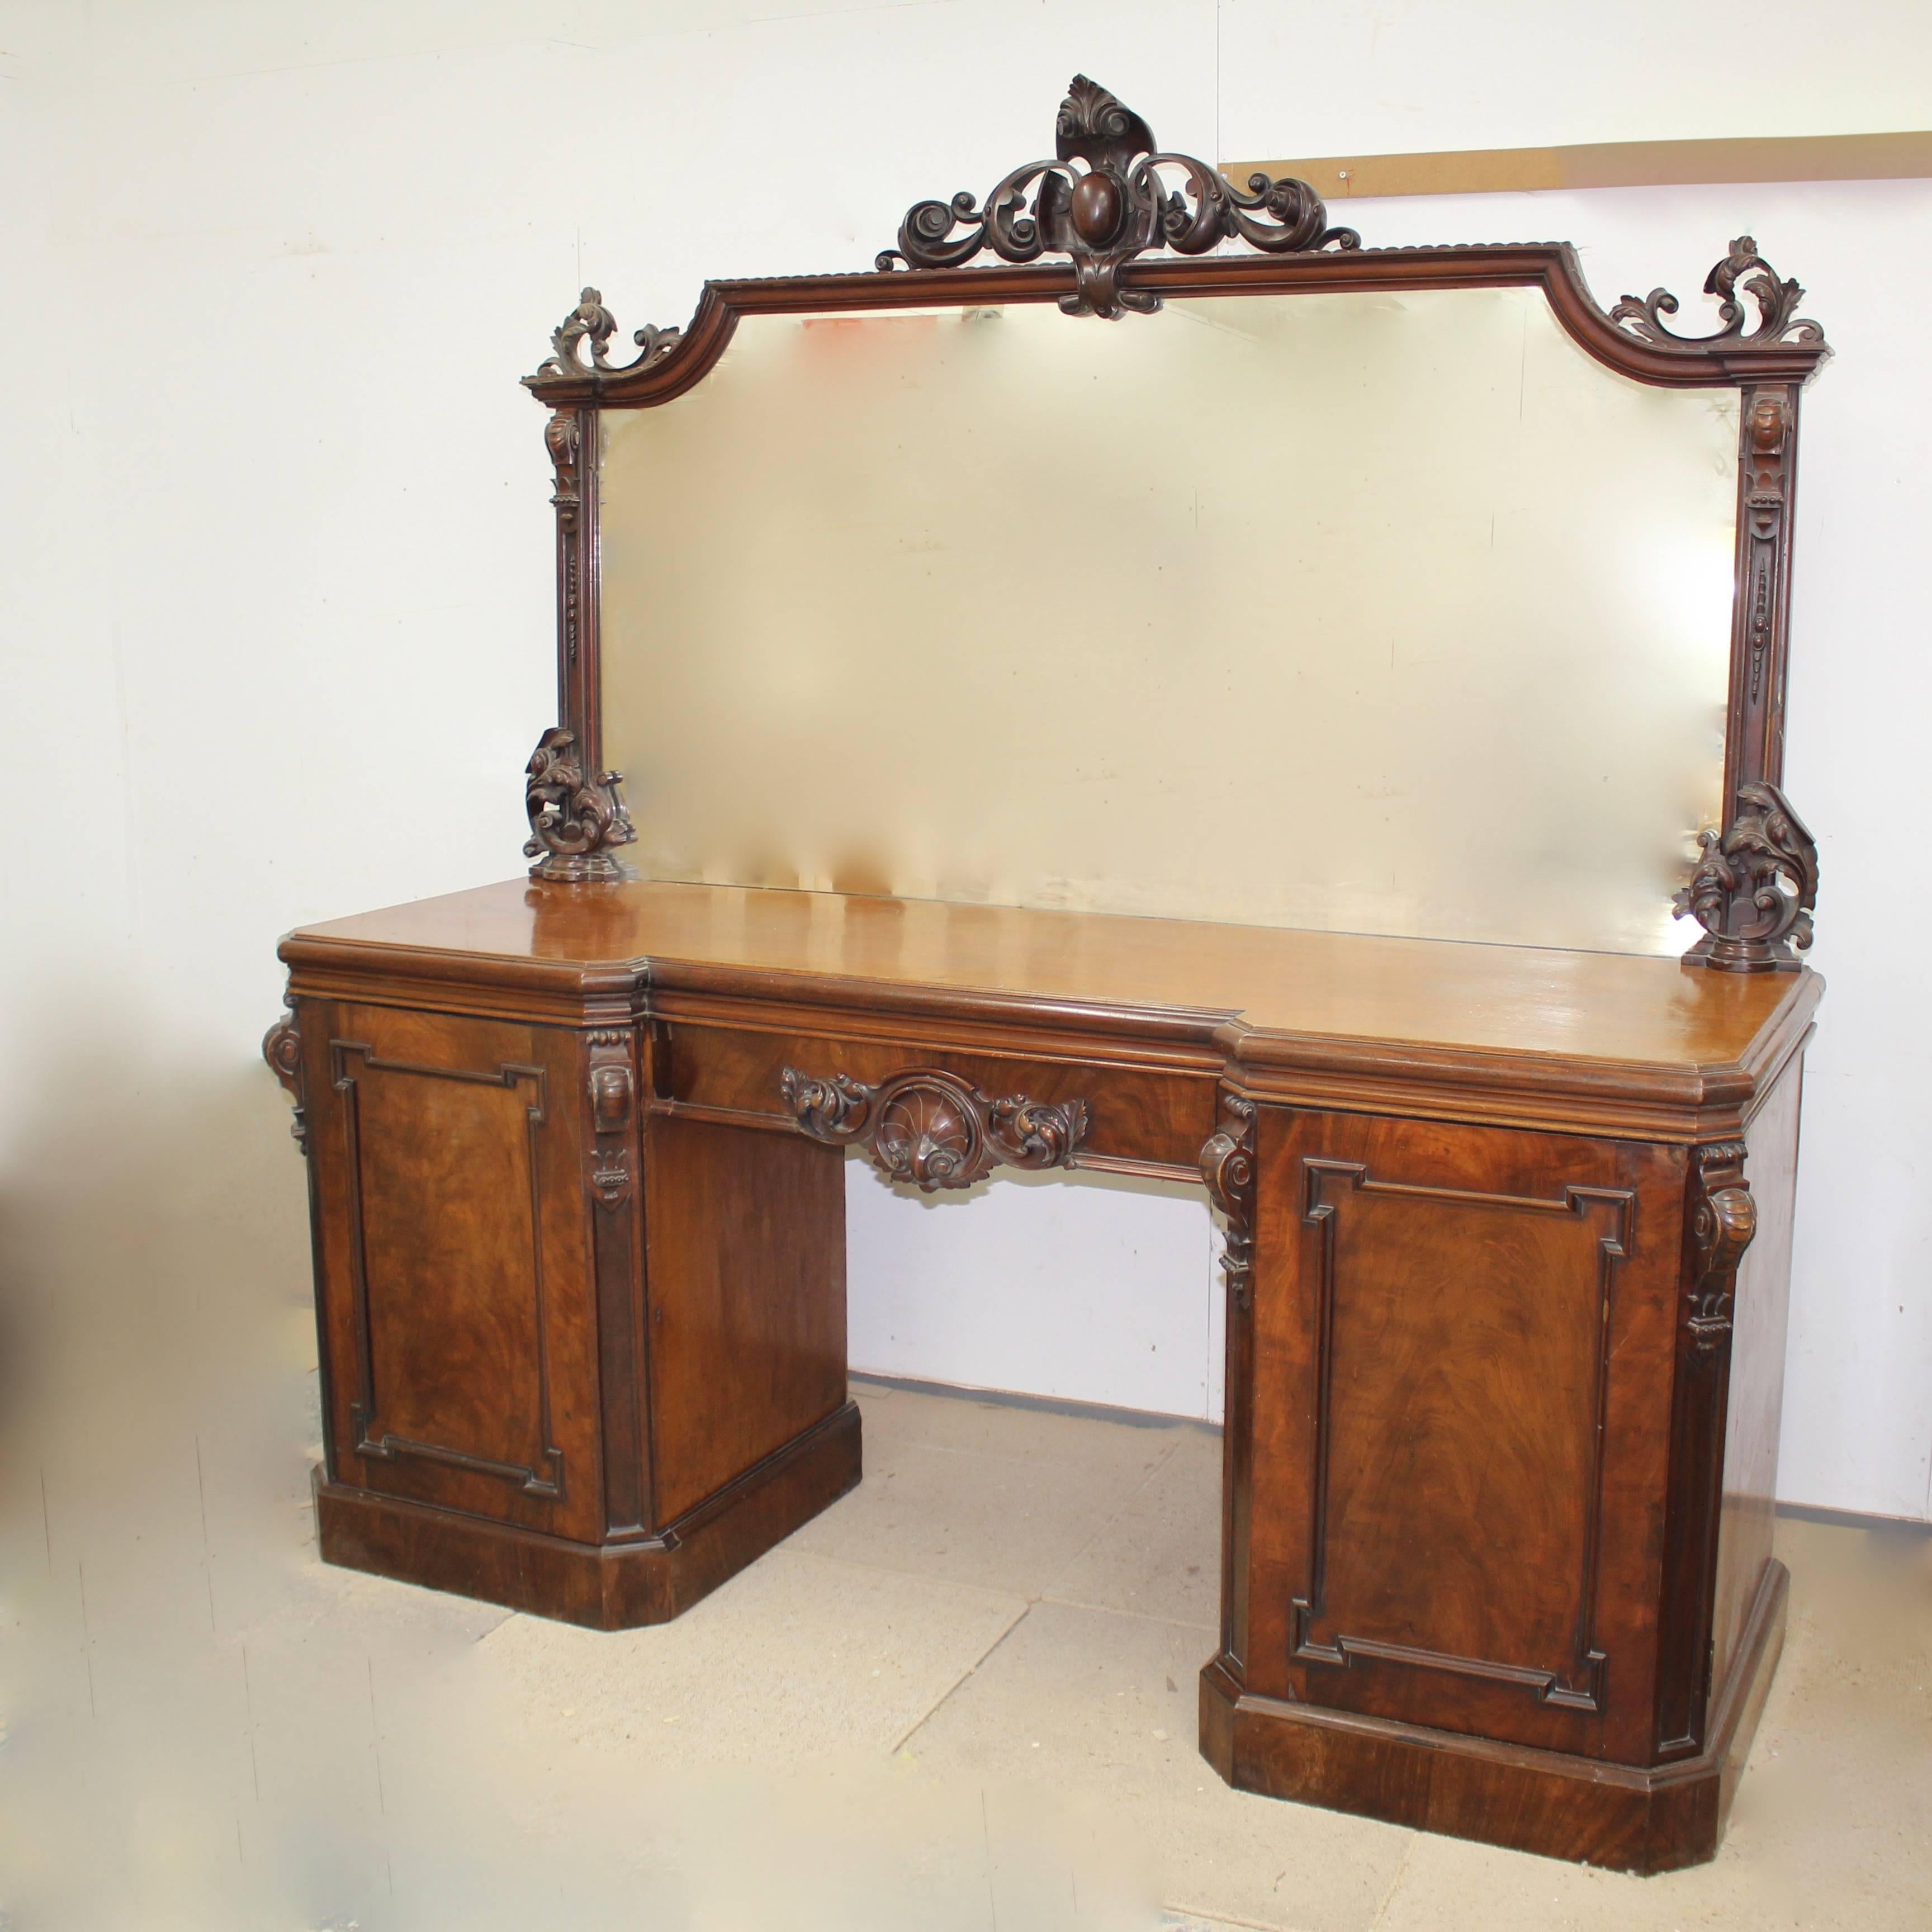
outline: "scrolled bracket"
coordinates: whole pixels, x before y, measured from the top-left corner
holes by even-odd
[[[589,782],[580,764],[570,754],[577,739],[573,730],[558,726],[544,732],[526,766],[526,812],[532,834],[523,848],[525,856],[539,859],[530,874],[532,878],[574,884],[619,879],[625,874],[610,849],[634,841],[636,832],[620,796],[621,772],[607,770]]]
[[[1743,1174],[1747,1148],[1741,1141],[1700,1145],[1694,1153],[1696,1192],[1690,1208],[1690,1234],[1694,1263],[1684,1322],[1694,1348],[1706,1353],[1728,1342],[1732,1332],[1736,1277],[1741,1262],[1756,1231],[1756,1204]]]
[[[1819,878],[1816,842],[1780,789],[1767,782],[1752,781],[1738,787],[1735,818],[1723,832],[1708,829],[1699,835],[1702,856],[1689,882],[1678,890],[1672,904],[1676,917],[1694,916],[1708,935],[1692,951],[1712,967],[1739,972],[1795,967],[1796,953],[1810,946]]]
[[[1049,252],[1071,258],[1077,290],[1059,304],[1067,314],[1115,319],[1127,312],[1152,313],[1162,305],[1155,293],[1120,287],[1119,270],[1142,253],[1166,248],[1182,254],[1201,254],[1232,238],[1274,254],[1360,248],[1354,230],[1328,226],[1324,204],[1307,182],[1252,174],[1244,190],[1198,158],[1160,151],[1147,122],[1086,76],[1076,75],[1058,112],[1055,159],[1031,161],[1007,174],[980,206],[970,191],[913,205],[900,224],[896,246],[878,256],[880,271],[960,267],[988,249],[1009,262],[1029,262]]]
[[[294,1102],[294,1109],[291,1132],[298,1150],[305,1156],[308,1154],[299,1022],[292,994],[284,994],[284,1006],[288,1010],[274,1023],[264,1036],[261,1048],[262,1058]]]
[[[1728,344],[1744,350],[1774,348],[1786,342],[1825,346],[1825,336],[1819,323],[1796,314],[1805,291],[1795,280],[1781,279],[1759,254],[1755,239],[1748,235],[1734,238],[1726,256],[1712,268],[1703,286],[1705,293],[1718,297],[1720,327],[1710,334],[1695,337],[1681,334],[1668,327],[1663,318],[1678,313],[1680,302],[1667,289],[1654,288],[1646,298],[1624,296],[1608,312],[1612,322],[1657,347],[1701,350]],[[1756,327],[1747,331],[1746,296],[1756,310]]]
[[[842,1075],[819,1078],[788,1066],[781,1070],[780,1090],[784,1106],[803,1132],[830,1144],[860,1146],[887,1180],[913,1184],[926,1192],[970,1186],[1002,1165],[1030,1171],[1073,1167],[1090,1125],[1090,1109],[1083,1099],[1048,1103],[1020,1095],[993,1099],[958,1076],[938,1069],[910,1069],[872,1086]]]
[[[1256,1180],[1256,1106],[1253,1100],[1223,1090],[1216,1128],[1202,1147],[1199,1165],[1211,1202],[1228,1223],[1221,1263],[1228,1289],[1238,1310],[1244,1312],[1251,1307]]]

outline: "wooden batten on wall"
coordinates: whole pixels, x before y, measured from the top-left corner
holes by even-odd
[[[1329,201],[1379,197],[1662,185],[1932,178],[1932,130],[1826,136],[1610,142],[1562,146],[1224,162],[1222,172],[1238,183],[1255,172],[1305,180]]]

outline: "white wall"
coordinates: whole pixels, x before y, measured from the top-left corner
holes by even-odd
[[[185,1318],[180,1308],[102,1301],[88,1288],[156,1245],[219,1244],[284,1317],[306,1293],[300,1184],[277,1093],[250,1057],[280,996],[273,938],[291,924],[509,875],[519,862],[521,763],[552,704],[548,488],[538,410],[516,386],[583,280],[597,281],[625,326],[682,320],[704,276],[864,267],[916,196],[974,188],[1043,148],[1066,76],[1084,67],[1147,113],[1168,146],[1230,156],[1932,126],[1932,14],[1916,3],[1628,4],[1612,14],[1538,4],[118,4],[0,7],[0,200],[4,696],[16,748],[0,962],[0,1246],[16,1386],[55,1374],[83,1401],[99,1352]],[[1896,865],[1930,674],[1912,577],[1930,496],[1917,452],[1928,397],[1913,355],[1928,290],[1926,186],[1882,184],[1364,203],[1351,215],[1371,242],[1570,236],[1604,298],[1667,282],[1688,299],[1730,236],[1749,228],[1782,272],[1804,278],[1840,354],[1808,398],[1788,782],[1823,842],[1821,962],[1833,985],[1813,1060],[1782,1488],[1806,1503],[1924,1516],[1932,1438],[1932,1216],[1922,1181],[1932,1128],[1909,1096],[1930,1066],[1899,958],[1924,944],[1929,916]],[[853,1357],[864,1366],[1203,1414],[1219,1406],[1204,1210],[1177,1190],[1143,1196],[1096,1181],[996,1184],[969,1203],[904,1201],[852,1172]]]

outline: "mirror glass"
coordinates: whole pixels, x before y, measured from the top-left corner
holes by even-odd
[[[743,319],[716,368],[670,403],[602,415],[603,757],[623,771],[639,842],[624,856],[646,876],[1617,951],[1676,952],[1696,935],[1671,921],[1669,902],[1720,800],[1736,514],[1738,393],[1652,388],[1609,371],[1569,340],[1535,290],[1274,295],[1184,300],[1114,322],[1066,317],[1052,305]]]

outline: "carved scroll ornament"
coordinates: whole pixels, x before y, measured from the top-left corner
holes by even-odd
[[[545,731],[526,766],[526,810],[532,834],[523,848],[526,856],[542,857],[530,874],[533,878],[575,883],[622,878],[622,871],[608,848],[633,842],[636,835],[620,792],[621,772],[604,771],[593,783],[586,782],[583,767],[571,754],[576,734],[560,726]]]
[[[910,1069],[872,1087],[842,1075],[822,1079],[786,1066],[780,1076],[783,1102],[802,1130],[828,1144],[856,1144],[867,1150],[876,1168],[889,1180],[912,1184],[926,1192],[970,1186],[1002,1164],[1031,1171],[1072,1166],[1089,1126],[1089,1109],[1083,1100],[1046,1104],[1020,1095],[994,1100],[957,1076],[939,1070]]]
[[[1804,950],[1810,945],[1819,877],[1816,842],[1778,787],[1765,782],[1750,782],[1738,788],[1736,818],[1725,832],[1707,830],[1699,835],[1703,856],[1690,881],[1675,897],[1676,915],[1694,916],[1708,936],[1697,949],[1712,965],[1736,970],[1762,970],[1795,964],[1792,949]]]
[[[1720,327],[1711,334],[1696,338],[1681,334],[1667,327],[1663,318],[1678,313],[1680,304],[1673,294],[1659,286],[1643,298],[1626,295],[1608,311],[1612,321],[1655,346],[1702,349],[1729,341],[1744,346],[1768,347],[1786,341],[1821,345],[1826,341],[1820,325],[1795,314],[1805,291],[1795,280],[1781,280],[1758,254],[1755,240],[1748,234],[1732,240],[1728,255],[1712,268],[1704,284],[1704,292],[1718,297]],[[1757,312],[1757,326],[1746,331],[1747,312],[1738,290],[1742,278],[1743,295],[1749,296]]]
[[[308,1150],[300,1034],[293,996],[284,994],[284,1005],[287,1010],[267,1031],[262,1044],[262,1057],[295,1103],[291,1133],[299,1151],[306,1156]]]
[[[1328,226],[1324,202],[1306,182],[1253,174],[1244,191],[1204,162],[1189,155],[1160,152],[1147,122],[1084,74],[1075,77],[1058,112],[1055,159],[1032,161],[1006,175],[980,207],[970,192],[914,204],[902,221],[896,247],[878,256],[878,268],[928,269],[961,266],[986,249],[1014,263],[1031,262],[1048,251],[1070,256],[1076,272],[1077,292],[1060,300],[1065,312],[1116,318],[1128,310],[1148,314],[1161,307],[1158,295],[1119,287],[1119,268],[1143,252],[1165,247],[1186,255],[1200,255],[1232,238],[1273,254],[1359,248],[1360,237],[1352,229]],[[1179,187],[1169,188],[1162,170],[1179,176]]]
[[[1216,1130],[1202,1147],[1200,1168],[1213,1204],[1228,1222],[1221,1262],[1226,1282],[1237,1308],[1244,1312],[1251,1306],[1255,1214],[1256,1108],[1254,1102],[1237,1094],[1222,1093]]]
[[[1690,1234],[1696,1267],[1688,1298],[1686,1324],[1696,1349],[1706,1352],[1721,1346],[1731,1334],[1736,1276],[1742,1259],[1756,1232],[1756,1202],[1742,1174],[1747,1148],[1740,1141],[1702,1145],[1694,1150],[1697,1192],[1691,1210]]]
[[[587,286],[582,290],[578,303],[552,332],[552,352],[532,375],[522,379],[527,387],[545,382],[596,374],[625,374],[648,368],[670,353],[682,338],[680,330],[646,326],[634,332],[632,340],[642,352],[632,363],[620,365],[610,362],[606,346],[618,327],[614,315],[604,305],[599,290]],[[589,362],[579,353],[580,344],[589,344]]]

